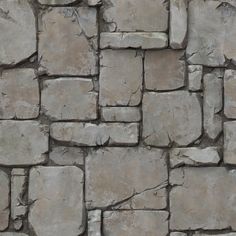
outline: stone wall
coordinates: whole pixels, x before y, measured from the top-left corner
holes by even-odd
[[[215,235],[236,236],[236,23],[236,0],[60,0],[0,0],[0,236],[200,236]]]

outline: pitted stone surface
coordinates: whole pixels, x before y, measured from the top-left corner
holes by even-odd
[[[189,87],[189,91],[198,91],[202,89],[202,84],[203,70],[203,66],[199,65],[189,65],[188,68],[188,79]]]
[[[101,232],[102,216],[102,211],[100,210],[92,210],[94,211],[89,211],[88,214],[88,236],[101,236]]]

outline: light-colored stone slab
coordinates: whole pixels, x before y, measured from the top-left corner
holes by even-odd
[[[28,236],[28,234],[16,232],[2,232],[4,233],[0,233],[0,236]]]
[[[172,168],[173,168],[184,165],[198,166],[207,165],[216,165],[220,162],[220,158],[217,147],[211,147],[203,148],[203,149],[195,147],[190,147],[192,148],[175,148],[170,151],[170,164]]]
[[[118,212],[114,211],[104,211],[104,218],[103,222],[104,226],[104,236],[110,236],[108,235],[117,236],[135,236],[139,235],[158,236],[164,236],[168,235],[168,212],[162,211],[122,211]]]
[[[117,145],[126,144],[133,145],[138,143],[139,125],[136,123],[125,124],[121,123],[110,123],[108,124],[102,123],[98,125],[90,123],[75,123],[71,122],[63,123],[52,123],[50,131],[51,137],[59,141],[63,141],[79,146],[96,146],[113,145]]]
[[[183,50],[178,51],[167,49],[168,50],[152,51],[147,51],[145,55],[144,69],[145,71],[145,81],[146,89],[151,90],[174,90],[178,88],[183,87],[185,82],[185,63],[182,58],[184,54]]]
[[[115,106],[119,105],[128,106],[134,106],[139,105],[141,100],[142,80],[142,59],[141,55],[137,55],[136,51],[130,50],[105,50],[101,52],[101,58],[100,62],[101,66],[100,71],[100,81],[99,79],[100,86],[100,90],[99,101],[100,105],[105,106]]]
[[[102,4],[102,0],[87,0],[87,4],[90,6],[94,6]]]
[[[45,72],[49,74],[64,75],[93,75],[97,73],[97,60],[96,51],[91,42],[96,41],[97,33],[97,14],[96,9],[83,7],[55,7],[42,15],[42,19],[40,18],[39,25],[40,29],[39,38],[39,61],[40,65],[39,69],[41,73]]]
[[[28,69],[22,68],[24,69],[18,69],[4,70],[0,77],[0,119],[10,119],[14,118],[21,119],[29,119],[36,118],[39,114],[39,85],[35,74],[33,69]]]
[[[72,3],[77,1],[75,0],[37,0],[40,2],[38,3],[49,5],[63,5]]]
[[[236,174],[235,170],[228,170],[223,167],[203,167],[201,168],[192,167],[188,168],[180,168],[172,170],[170,176],[170,184],[176,186],[172,188],[170,195],[170,210],[171,214],[170,221],[170,230],[193,230],[197,229],[210,230],[224,229],[232,227],[232,231],[236,229],[235,216],[236,218],[236,210],[235,206],[236,192],[235,184],[236,178]],[[179,174],[179,178],[175,177]]]
[[[198,91],[202,89],[202,85],[203,71],[203,66],[201,65],[189,65],[188,68],[188,87],[189,91]]]
[[[46,156],[45,154],[48,150],[48,130],[47,126],[39,124],[37,121],[0,121],[0,165],[5,165],[7,166],[12,165],[16,166],[29,165],[33,165],[43,163],[46,161]]]
[[[167,47],[168,45],[168,38],[166,33],[156,32],[137,32],[127,33],[115,32],[111,33],[107,32],[103,32],[100,36],[100,46],[102,49],[109,48],[119,49],[120,48],[131,48],[152,49],[162,49]]]
[[[187,236],[187,233],[181,232],[172,232],[171,231],[170,236]]]
[[[0,35],[0,64],[15,64],[29,57],[36,52],[36,27],[35,18],[32,7],[27,0],[22,1],[16,0],[12,0],[8,1],[4,0],[0,0],[0,16],[0,32],[2,32]]]
[[[41,102],[44,114],[55,120],[93,120],[97,118],[97,93],[93,91],[93,83],[91,79],[71,78],[60,78],[58,79],[48,80],[44,81],[44,88],[41,93]]]
[[[29,180],[29,198],[33,203],[30,208],[29,215],[29,222],[37,236],[53,236],[51,235],[63,236],[67,235],[74,236],[80,235],[85,230],[85,222],[84,224],[85,216],[83,198],[83,171],[76,167],[38,167],[31,169]]]
[[[148,145],[161,147],[168,146],[172,145],[173,141],[177,146],[186,146],[193,142],[199,138],[202,132],[202,116],[201,107],[200,103],[196,94],[191,94],[186,91],[174,91],[176,92],[158,93],[150,92],[144,94],[143,103],[143,138],[144,142]]]
[[[86,172],[86,199],[87,207],[90,208],[104,207],[111,206],[112,208],[139,209],[146,209],[150,208],[155,209],[162,209],[166,207],[166,192],[164,197],[162,191],[162,196],[154,193],[165,190],[167,183],[167,177],[166,154],[163,150],[155,149],[150,150],[142,148],[106,148],[104,149],[95,150],[87,156],[85,160]],[[151,192],[146,195],[142,194],[148,191]]]
[[[101,210],[94,210],[92,211],[88,211],[88,236],[100,236],[102,235],[101,232],[102,218],[102,214]]]

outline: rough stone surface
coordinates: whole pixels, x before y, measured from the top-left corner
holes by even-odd
[[[172,232],[171,231],[170,236],[187,236],[187,233],[181,232]]]
[[[100,5],[102,2],[102,0],[87,0],[87,2],[89,6],[93,6]]]
[[[1,33],[0,38],[0,64],[15,64],[29,57],[36,52],[36,30],[35,19],[34,15],[33,10],[28,0],[23,1],[15,0],[6,1],[2,0],[0,2],[0,31],[5,33]]]
[[[101,111],[101,116],[103,121],[118,122],[138,122],[141,120],[141,116],[139,108],[135,107],[103,107]]]
[[[170,3],[170,33],[169,31],[170,37],[170,44],[171,48],[176,49],[181,49],[185,47],[186,46],[187,38],[187,0],[171,0]]]
[[[122,235],[127,236],[146,235],[151,236],[166,236],[168,233],[168,212],[163,211],[157,212],[159,211],[123,211],[119,212],[111,211],[104,211],[104,236],[110,236],[108,235],[118,236]]]
[[[116,49],[123,48],[132,48],[153,49],[162,49],[167,47],[168,45],[168,38],[167,34],[158,32],[148,32],[150,33],[139,32],[125,33],[115,32],[111,33],[107,32],[103,32],[100,36],[100,46],[102,49],[107,48],[112,48]]]
[[[142,57],[132,50],[115,50],[117,51],[109,50],[105,50],[101,52],[101,58],[100,65],[101,63],[100,74],[100,92],[99,101],[100,105],[105,106],[114,106],[118,105],[129,106],[134,106],[139,105],[141,100],[142,78]]]
[[[192,147],[190,148],[175,148],[170,151],[170,164],[172,168],[173,168],[184,165],[200,166],[203,165],[216,165],[220,162],[220,158],[217,147],[209,147],[201,149],[196,147]]]
[[[88,236],[99,236],[103,235],[101,233],[102,217],[102,213],[101,210],[92,210],[94,211],[89,211],[88,214]]]
[[[48,80],[44,82],[44,89],[42,90],[41,99],[42,107],[45,115],[49,116],[53,119],[58,120],[93,120],[97,118],[97,93],[92,91],[93,89],[93,84],[92,80],[88,79],[74,78],[60,78],[58,79]]]
[[[138,143],[138,129],[139,127],[137,123],[125,124],[118,123],[114,123],[108,124],[102,123],[98,125],[90,123],[74,123],[70,122],[66,123],[53,123],[51,126],[50,133],[52,138],[59,141],[63,141],[79,146],[94,146],[115,145],[119,145],[124,144],[129,145],[133,145]]]
[[[53,5],[63,5],[71,3],[76,2],[76,0],[37,0],[40,1],[38,2],[42,4]]]
[[[1,121],[0,124],[0,165],[7,165],[5,166],[12,165],[17,166],[28,165],[32,165],[44,163],[46,160],[46,156],[45,154],[48,150],[48,129],[45,125],[41,125],[36,121]]]
[[[143,103],[143,139],[145,144],[155,146],[161,147],[168,146],[174,143],[180,146],[185,146],[190,144],[199,138],[202,132],[202,124],[201,107],[197,95],[189,93],[185,91],[174,91],[176,92],[160,93],[149,92],[144,94]]]
[[[28,235],[24,233],[14,232],[2,232],[4,233],[0,233],[0,236],[28,236]]]
[[[189,65],[188,68],[188,85],[189,91],[198,91],[202,89],[202,84],[203,70],[203,66],[199,65]]]
[[[37,236],[49,236],[53,235],[62,236],[68,235],[75,236],[79,235],[83,232],[85,227],[84,220],[83,187],[83,171],[76,167],[37,167],[32,169],[31,168],[29,180],[29,199],[35,203],[30,207],[29,216],[29,222]]]
[[[168,27],[168,13],[167,6],[168,6],[167,2],[160,0],[145,0],[147,1],[139,0],[118,0],[120,1],[114,0],[104,0],[103,17],[104,21],[107,23],[107,27],[109,31],[150,31],[154,32],[159,31],[166,31]]]
[[[14,118],[21,119],[27,119],[36,118],[39,114],[39,87],[37,79],[33,69],[14,69],[12,70],[4,70],[0,78],[0,119],[10,119]]]
[[[194,168],[190,168],[176,169],[171,171],[171,176],[170,180],[172,185],[174,185],[170,193],[170,209],[171,213],[170,222],[170,228],[173,230],[186,230],[203,229],[207,230],[218,229],[222,229],[231,227],[234,231],[236,227],[235,221],[236,213],[235,205],[236,191],[235,187],[236,175],[235,170],[228,170],[223,167],[216,167]],[[175,176],[179,174],[179,179]],[[199,199],[204,199],[203,201],[199,201]]]
[[[97,73],[97,59],[95,47],[92,43],[93,39],[97,37],[96,16],[97,16],[96,9],[92,9],[84,7],[55,7],[42,15],[42,19],[40,21],[39,46],[39,60],[41,73],[45,72],[49,74],[64,75],[92,75]]]
[[[182,59],[183,55],[183,51],[178,51],[167,49],[168,50],[152,51],[147,51],[145,57],[144,69],[145,71],[145,81],[146,89],[151,90],[174,90],[180,88],[184,86],[185,74],[185,63]]]

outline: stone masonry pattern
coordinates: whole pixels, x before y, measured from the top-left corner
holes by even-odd
[[[0,236],[236,236],[236,0],[0,0]]]

